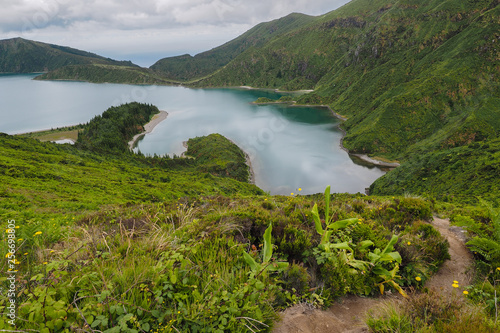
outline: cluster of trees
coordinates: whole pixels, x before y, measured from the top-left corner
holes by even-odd
[[[84,125],[84,130],[78,134],[77,146],[94,151],[126,152],[129,149],[127,144],[135,135],[144,131],[144,126],[151,118],[155,114],[159,113],[158,107],[152,105],[134,102],[115,107],[111,107],[101,114],[95,117],[88,123]]]

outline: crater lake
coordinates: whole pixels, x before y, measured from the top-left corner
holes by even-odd
[[[218,132],[234,142],[249,155],[257,186],[273,194],[289,195],[302,189],[301,194],[322,193],[327,185],[331,185],[333,192],[363,193],[370,184],[386,172],[380,168],[360,163],[340,147],[342,132],[338,129],[339,121],[328,108],[290,106],[279,104],[256,105],[251,103],[260,97],[278,98],[283,94],[272,91],[245,89],[195,89],[173,86],[146,86],[115,84],[98,84],[68,81],[40,81],[32,80],[37,74],[0,75],[0,132],[16,134],[85,123],[110,107],[134,101],[156,105],[161,110],[168,112],[168,117],[155,127],[153,131],[139,140],[135,149],[147,155],[158,154],[180,155],[185,149],[182,143],[190,138]]]

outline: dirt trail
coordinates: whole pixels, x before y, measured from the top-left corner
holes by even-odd
[[[460,290],[471,283],[472,277],[472,273],[469,269],[472,267],[473,259],[471,254],[465,246],[465,236],[462,228],[450,226],[449,220],[446,220],[435,217],[432,224],[448,241],[450,245],[449,250],[450,256],[450,260],[445,261],[443,265],[437,273],[432,278],[427,281],[426,286],[431,289],[435,289],[438,293],[444,296],[451,297],[453,292],[457,293],[452,286],[454,280],[459,281]]]
[[[358,333],[369,331],[364,321],[368,311],[377,311],[392,302],[397,302],[402,299],[397,295],[389,295],[381,298],[366,298],[355,296],[348,296],[325,311],[314,309],[304,304],[294,306],[288,309],[281,314],[282,321],[277,324],[273,331],[275,333]],[[472,266],[473,258],[465,246],[465,237],[461,228],[455,227],[450,227],[449,221],[435,217],[431,224],[448,240],[450,246],[449,251],[451,259],[446,261],[438,272],[427,282],[426,287],[434,289],[443,296],[451,296],[454,291],[452,285],[454,280],[458,281],[461,289],[469,284],[472,276],[468,269]]]

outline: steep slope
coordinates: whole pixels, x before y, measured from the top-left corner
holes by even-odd
[[[474,143],[470,145],[415,155],[399,167],[376,180],[370,187],[370,193],[377,195],[392,195],[410,193],[426,196],[430,196],[443,201],[458,201],[476,204],[478,196],[493,202],[499,199],[500,185],[500,138],[483,143]]]
[[[12,39],[0,40],[0,73],[18,73],[45,72],[68,65],[87,64],[104,64],[122,66],[137,66],[129,61],[118,61],[107,58],[91,53],[67,47],[27,40],[22,38],[14,38]]]
[[[350,118],[343,124],[348,133],[343,143],[354,152],[370,153],[403,159],[416,152],[458,145],[468,144],[473,141],[492,139],[498,136],[500,109],[498,74],[499,49],[495,46],[500,40],[499,10],[498,1],[465,1],[453,0],[401,1],[381,0],[377,1],[355,0],[337,10],[317,18],[314,22],[270,40],[265,44],[248,49],[219,71],[196,84],[202,86],[233,86],[246,85],[293,90],[300,89],[315,89],[314,93],[304,96],[299,102],[306,103],[329,104],[334,111]]]
[[[169,79],[185,81],[205,76],[212,73],[227,64],[237,56],[249,48],[261,46],[274,37],[289,32],[314,20],[311,16],[297,13],[293,13],[285,17],[268,22],[262,23],[256,26],[237,38],[211,50],[192,56],[188,54],[174,57],[163,58],[151,66],[150,68]]]

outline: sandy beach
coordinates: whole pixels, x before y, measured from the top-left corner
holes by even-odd
[[[167,118],[168,114],[166,111],[160,111],[160,113],[154,115],[150,122],[149,122],[145,125],[144,126],[144,132],[141,133],[134,136],[132,140],[129,143],[129,149],[132,150],[135,146],[138,139],[143,136],[152,132],[155,127],[161,122]]]

